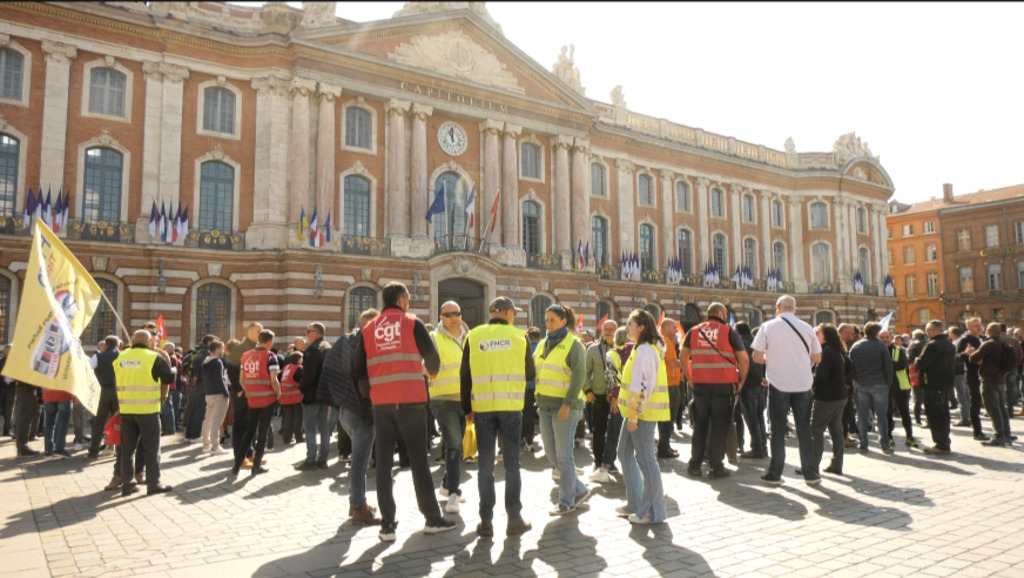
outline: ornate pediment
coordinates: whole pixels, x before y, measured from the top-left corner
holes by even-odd
[[[461,30],[452,30],[438,35],[422,35],[413,37],[408,43],[403,43],[396,47],[395,51],[387,55],[388,59],[397,63],[427,70],[461,79],[497,87],[524,95],[525,90],[519,83],[515,75],[511,73],[495,54],[482,47]]]

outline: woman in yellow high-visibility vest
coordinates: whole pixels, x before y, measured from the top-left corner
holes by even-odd
[[[664,491],[659,467],[655,455],[654,438],[658,423],[669,419],[670,411],[667,374],[663,350],[664,342],[658,332],[656,322],[649,312],[642,310],[633,310],[626,326],[630,338],[636,344],[623,368],[618,402],[620,411],[626,420],[626,430],[621,432],[618,451],[626,488],[627,504],[616,509],[619,515],[627,518],[633,524],[651,524],[663,522],[667,517]]]
[[[585,400],[582,390],[585,378],[585,349],[582,344],[570,331],[574,327],[575,315],[571,308],[556,304],[548,307],[545,313],[547,336],[536,348],[534,358],[537,371],[535,394],[539,415],[544,452],[555,469],[551,477],[559,484],[558,503],[549,514],[560,515],[572,512],[590,495],[590,491],[578,477],[583,472],[575,468],[573,450],[574,435],[578,422],[582,419]]]

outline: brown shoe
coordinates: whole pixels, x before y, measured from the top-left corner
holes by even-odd
[[[109,484],[105,488],[104,486],[104,491],[114,491],[120,488],[123,482],[122,477],[118,476],[113,476]]]
[[[521,520],[518,522],[509,522],[506,529],[506,535],[510,536],[524,533],[532,529],[532,525],[529,521]]]
[[[134,476],[136,482],[141,485],[146,483],[145,477],[145,473],[139,473]]]
[[[350,515],[354,523],[361,525],[375,525],[380,524],[381,519],[375,515],[376,509],[365,503],[361,508],[350,508]]]

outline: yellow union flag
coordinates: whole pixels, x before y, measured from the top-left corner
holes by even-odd
[[[42,220],[37,220],[10,354],[2,374],[25,383],[74,394],[91,413],[96,414],[100,393],[100,386],[79,341],[78,337],[93,317],[102,295],[100,287],[70,251]]]

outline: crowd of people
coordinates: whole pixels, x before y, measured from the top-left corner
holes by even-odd
[[[207,335],[190,351],[157,340],[155,323],[135,331],[127,347],[114,335],[100,342],[91,361],[101,388],[98,411],[91,418],[70,394],[3,379],[3,434],[15,437],[19,457],[38,455],[28,442],[42,436],[45,455],[68,458],[68,426],[74,420],[73,452],[86,449],[90,461],[112,450],[116,455],[112,480],[104,489],[130,495],[146,485],[148,495],[172,491],[160,478],[160,438],[178,434],[210,456],[232,453],[230,476],[268,473],[266,454],[275,444],[274,418],[280,415],[280,444],[306,443],[299,471],[327,470],[332,436],[337,430],[340,461],[348,463],[349,516],[355,524],[380,525],[380,540],[395,541],[397,524],[392,472],[396,450],[400,465],[409,467],[426,533],[445,532],[457,524],[445,514],[459,514],[467,490],[460,485],[468,432],[476,439],[478,535],[493,536],[495,462],[503,461],[508,536],[532,529],[522,510],[521,457],[542,449],[558,491],[549,515],[571,515],[590,497],[593,485],[623,481],[626,500],[615,512],[639,526],[664,522],[667,515],[659,461],[680,458],[670,441],[688,420],[692,437],[685,471],[692,477],[728,478],[737,459],[770,460],[761,481],[770,486],[782,484],[787,439],[795,430],[800,466],[796,473],[809,485],[822,483],[821,473],[843,475],[845,448],[868,452],[875,442],[884,455],[895,453],[895,417],[900,416],[906,446],[934,456],[951,454],[950,427],[969,427],[984,446],[1009,446],[1016,438],[1009,427],[1019,398],[1022,330],[969,318],[965,331],[934,320],[911,335],[895,335],[878,323],[809,326],[797,316],[794,297],[779,297],[774,319],[753,330],[744,322],[729,325],[726,305],[711,302],[704,322],[685,328],[640,309],[631,312],[624,327],[609,319],[596,329],[576,332],[576,312],[558,303],[544,311],[545,330],[516,328],[517,305],[503,296],[490,302],[488,323],[469,328],[456,301],[442,303],[436,327],[409,313],[410,293],[401,282],[383,287],[383,310],[365,310],[353,330],[330,343],[323,323],[309,323],[306,336],[279,347],[274,332],[251,322],[242,340]],[[431,431],[440,436],[441,487],[434,488],[430,459]],[[577,467],[575,450],[590,430],[593,472]],[[377,507],[367,500],[367,475],[375,467]],[[982,406],[992,421],[992,437],[982,431]],[[930,430],[930,446],[914,435],[914,427]],[[830,462],[822,469],[826,432],[831,442]],[[959,409],[959,422],[951,423],[950,408]]]

